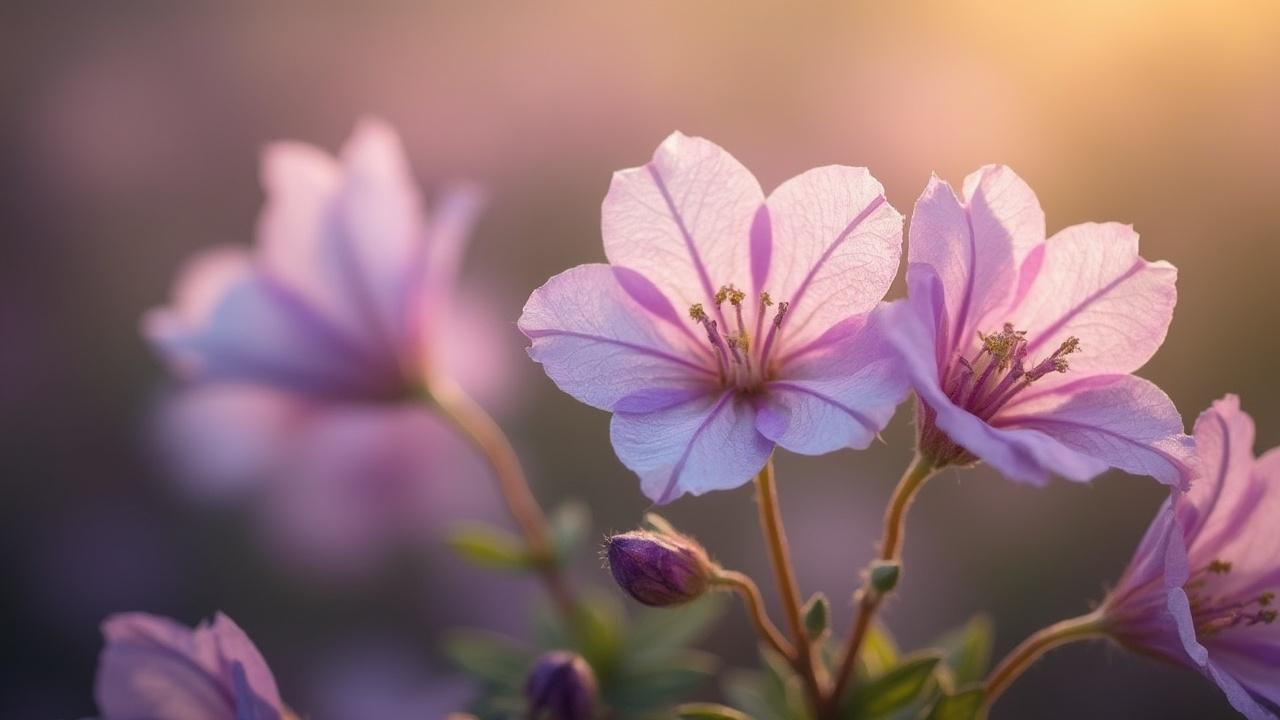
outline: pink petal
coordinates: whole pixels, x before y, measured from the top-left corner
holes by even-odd
[[[902,243],[902,217],[885,199],[882,187],[865,168],[831,166],[810,170],[781,184],[768,198],[767,205],[772,231],[772,247],[767,277],[755,291],[769,291],[775,300],[790,302],[784,333],[789,348],[815,339],[841,320],[871,311],[884,296],[897,273]]]
[[[757,427],[762,435],[793,452],[817,455],[848,447],[859,449],[866,448],[888,422],[907,393],[907,385],[898,361],[884,337],[878,313],[872,313],[870,322],[865,315],[849,319],[826,333],[833,338],[783,367],[778,380],[768,383],[759,408]]]
[[[1129,375],[1107,375],[1087,378],[1059,388],[1059,392],[1044,393],[1027,400],[1015,401],[999,412],[992,422],[998,427],[1008,429],[1022,428],[1037,430],[1050,436],[1066,447],[1134,475],[1150,476],[1170,486],[1186,487],[1195,467],[1193,441],[1184,433],[1181,417],[1171,400],[1155,385],[1144,379]]]
[[[602,228],[605,251],[611,264],[632,269],[652,280],[682,313],[695,302],[710,305],[714,293],[721,285],[734,284],[745,289],[751,281],[750,235],[754,219],[764,200],[762,189],[748,170],[720,147],[706,140],[675,133],[663,142],[647,165],[616,172],[602,207]]]
[[[232,665],[240,665],[243,669],[245,679],[255,695],[272,707],[279,708],[282,704],[273,674],[260,652],[249,637],[237,624],[220,611],[216,615],[210,631],[218,649],[224,680],[229,688],[232,684]]]
[[[408,316],[406,320],[409,333],[407,340],[411,347],[420,348],[419,357],[425,357],[433,349],[427,345],[433,342],[435,327],[460,308],[454,297],[463,258],[474,227],[485,204],[485,193],[476,185],[459,185],[448,189],[439,200],[432,216],[426,244],[426,255],[422,270],[408,291],[413,295],[407,307]],[[452,342],[452,335],[446,333],[437,337],[450,338],[445,344]]]
[[[697,343],[665,298],[655,292],[643,295],[644,303],[636,299],[640,291],[629,292],[621,278],[636,289],[643,280],[630,271],[598,264],[575,267],[554,277],[531,295],[519,321],[519,329],[533,341],[529,352],[560,388],[585,404],[612,411],[623,398],[656,389],[708,392],[717,379],[709,342]]]
[[[1008,321],[1027,333],[1029,358],[1038,359],[1051,353],[1070,336],[1079,337],[1080,349],[1069,356],[1070,372],[1045,378],[1041,388],[1069,382],[1082,375],[1132,372],[1144,365],[1164,341],[1176,300],[1176,268],[1165,262],[1150,263],[1138,256],[1138,235],[1128,226],[1114,223],[1090,224],[1073,226],[1054,235],[1044,246],[1038,275]]]
[[[232,720],[231,699],[205,666],[197,660],[192,630],[165,618],[139,613],[109,616],[102,628],[106,644],[100,657],[95,685],[95,697],[103,720],[132,720],[136,718],[172,718],[176,720]]]
[[[958,197],[948,184],[934,176],[915,205],[910,226],[909,264],[931,266],[942,283],[948,323],[941,345],[946,355],[952,355],[958,342],[968,342],[975,332],[1006,318],[987,318],[1006,306],[1016,287],[1018,271],[1031,251],[1045,240],[1044,215],[1034,194],[1021,178],[1005,166],[986,166],[965,178],[963,197]]]
[[[647,413],[615,413],[611,425],[611,439],[619,460],[640,476],[643,493],[660,505],[687,493],[700,495],[710,491],[736,488],[748,482],[764,466],[774,446],[756,430],[756,412],[749,400],[731,390],[715,395],[709,395],[664,410]]]
[[[392,379],[386,376],[387,371],[299,296],[257,271],[244,254],[220,250],[196,257],[181,274],[175,293],[177,305],[150,313],[144,318],[143,333],[179,369],[203,379],[236,380],[262,382],[312,393],[329,394],[368,393],[383,390]]]

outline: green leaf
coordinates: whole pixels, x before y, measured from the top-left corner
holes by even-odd
[[[933,707],[926,720],[975,720],[979,717],[984,699],[984,690],[980,687],[974,687],[954,694],[942,696]]]
[[[674,608],[647,609],[639,613],[628,635],[627,661],[639,665],[663,662],[666,657],[700,638],[713,622],[721,616],[727,605],[723,597],[711,593],[691,603]]]
[[[690,703],[676,707],[676,715],[679,720],[751,720],[751,718],[738,710],[714,703]]]
[[[859,719],[881,717],[909,704],[925,691],[932,679],[934,670],[941,660],[941,654],[934,653],[905,658],[901,663],[870,682],[856,687],[849,701],[851,716]]]
[[[548,520],[554,548],[557,557],[561,563],[565,563],[577,553],[586,539],[590,526],[590,514],[585,503],[573,501],[561,505],[553,512]]]
[[[624,614],[615,596],[611,594],[591,593],[580,597],[572,635],[573,645],[599,674],[608,674],[619,661],[623,647],[624,633]]]
[[[785,717],[785,704],[777,702],[778,698],[770,692],[766,685],[765,674],[757,671],[735,670],[726,674],[723,684],[723,690],[727,700],[750,717],[771,719]]]
[[[444,641],[444,653],[463,671],[498,689],[512,690],[522,687],[524,679],[533,662],[532,654],[512,639],[489,631],[456,631]]]
[[[990,619],[982,614],[970,619],[965,625],[946,634],[936,643],[946,654],[945,662],[958,686],[981,681],[987,672],[992,652],[994,631]]]
[[[803,609],[803,617],[806,631],[811,639],[818,640],[827,632],[830,613],[829,601],[823,593],[819,592],[813,595],[805,605]]]
[[[866,634],[858,660],[858,677],[865,679],[878,677],[893,667],[898,663],[899,652],[896,644],[889,632],[881,623],[874,623]]]
[[[476,564],[486,568],[505,570],[528,570],[535,564],[525,545],[520,539],[508,532],[492,526],[478,523],[466,523],[455,528],[449,535],[447,542],[449,546],[463,557]]]
[[[659,709],[669,710],[670,706],[692,693],[713,677],[718,666],[718,660],[707,653],[688,651],[670,660],[661,667],[622,670],[606,688],[605,699],[608,705],[616,710],[631,712],[641,712]]]

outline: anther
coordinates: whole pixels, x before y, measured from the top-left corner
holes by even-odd
[[[1217,574],[1228,574],[1232,569],[1232,563],[1228,561],[1216,560],[1211,561],[1207,569],[1209,572]]]

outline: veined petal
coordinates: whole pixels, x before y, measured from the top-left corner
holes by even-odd
[[[831,336],[830,341],[814,344],[815,349],[785,366],[778,380],[768,383],[758,411],[757,427],[764,436],[791,451],[806,454],[823,454],[844,447],[864,449],[885,426],[907,393],[907,383],[896,357],[884,337],[880,311],[868,315],[856,316],[832,328],[824,337]]]
[[[208,630],[216,645],[224,680],[229,687],[234,685],[234,666],[239,666],[243,673],[243,679],[259,699],[272,707],[277,708],[282,705],[274,676],[258,648],[241,628],[225,614],[218,612]]]
[[[705,139],[674,133],[661,144],[648,164],[615,173],[602,207],[602,232],[606,255],[612,265],[633,269],[654,282],[682,311],[695,303],[710,304],[718,286],[735,283],[744,288],[751,279],[750,237],[753,221],[765,198],[756,178],[725,150]]]
[[[772,247],[766,279],[754,289],[790,303],[784,333],[788,348],[813,340],[844,319],[869,312],[881,301],[897,273],[902,243],[902,217],[885,199],[883,188],[865,168],[830,166],[810,170],[781,184],[766,200],[772,238]]]
[[[386,388],[388,369],[367,354],[366,349],[346,336],[302,298],[256,269],[242,250],[216,250],[197,257],[178,277],[174,306],[150,312],[143,320],[143,334],[180,370],[204,379],[236,380],[268,383],[309,393],[332,394],[375,392]]]
[[[756,412],[750,400],[731,390],[706,396],[663,410],[647,413],[615,413],[611,425],[611,438],[616,453],[623,464],[640,476],[643,493],[657,503],[664,504],[686,493],[700,495],[709,491],[731,489],[747,483],[764,465],[775,445],[756,430]]]
[[[1219,661],[1216,656],[1207,664],[1206,673],[1223,691],[1232,707],[1242,714],[1248,720],[1276,720],[1276,715],[1262,706],[1250,691],[1250,686],[1258,688],[1255,692],[1274,704],[1280,705],[1280,691],[1278,691],[1274,665],[1259,666],[1255,663],[1248,665],[1232,664],[1229,671],[1225,662]],[[1246,678],[1253,679],[1254,683],[1249,683]]]
[[[1176,300],[1176,268],[1165,262],[1148,262],[1138,255],[1138,234],[1129,226],[1116,223],[1089,223],[1066,228],[1050,238],[1044,246],[1038,274],[1008,320],[1027,333],[1029,358],[1037,359],[1048,355],[1071,336],[1080,338],[1079,349],[1069,356],[1071,372],[1044,377],[1042,387],[1066,383],[1083,374],[1130,373],[1145,364],[1165,340]]]
[[[215,675],[198,660],[191,630],[165,618],[137,613],[110,616],[102,625],[105,646],[100,657],[95,685],[95,698],[104,720],[125,720],[144,717],[171,718],[178,720],[226,720],[231,716],[233,699],[227,689],[219,684]]]
[[[1036,196],[1021,178],[1006,166],[986,166],[965,178],[963,197],[958,197],[947,183],[934,176],[915,205],[910,226],[909,263],[932,266],[942,284],[949,322],[942,343],[946,355],[954,353],[957,343],[968,342],[977,330],[984,328],[988,315],[1004,307],[1016,288],[1019,270],[1032,250],[1045,241],[1044,216]]]
[[[1201,471],[1179,505],[1179,518],[1189,541],[1211,553],[1217,552],[1228,537],[1241,535],[1242,522],[1257,504],[1265,485],[1253,479],[1255,427],[1252,418],[1241,410],[1239,397],[1228,395],[1214,403],[1196,419],[1194,431],[1197,454],[1202,460]]]
[[[518,324],[521,331],[533,341],[529,352],[560,388],[582,402],[601,409],[614,410],[622,399],[658,389],[682,391],[704,388],[707,393],[718,378],[711,359],[709,342],[704,349],[695,345],[668,302],[663,306],[657,304],[662,295],[649,295],[642,304],[618,280],[632,272],[599,264],[578,266],[555,276],[530,296]]]
[[[1185,488],[1193,475],[1195,465],[1193,440],[1184,433],[1181,417],[1171,400],[1155,385],[1144,379],[1129,375],[1093,376],[1064,387],[1057,393],[1043,393],[1025,401],[1016,401],[1000,411],[992,421],[995,426],[1008,429],[1021,428],[1038,430],[1080,453],[1132,474],[1150,476],[1165,484]]]

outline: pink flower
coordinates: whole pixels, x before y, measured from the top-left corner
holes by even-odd
[[[757,180],[734,158],[710,141],[676,133],[664,141],[648,164],[616,173],[602,207],[602,232],[608,264],[582,265],[557,275],[531,295],[518,326],[533,341],[529,352],[561,389],[588,405],[612,412],[612,442],[621,462],[641,476],[642,490],[657,502],[742,485],[761,469],[776,445],[808,455],[866,446],[888,420],[905,392],[882,341],[874,310],[896,274],[901,247],[901,216],[886,201],[880,184],[863,168],[832,166],[811,170],[782,184],[766,199]]]
[[[94,694],[103,720],[134,720],[141,717],[157,720],[280,720],[294,717],[282,703],[272,672],[253,642],[232,620],[219,612],[212,623],[202,623],[193,630],[166,618],[140,613],[113,615],[101,625],[106,644],[100,656]]]
[[[1252,720],[1275,719],[1274,709],[1280,706],[1280,622],[1276,622],[1280,588],[1280,447],[1256,459],[1253,453],[1254,423],[1230,394],[1201,415],[1195,425],[1196,452],[1202,463],[1202,473],[1185,493],[1175,490],[1142,540],[1132,562],[1101,608],[1108,633],[1126,647],[1198,669],[1219,684],[1233,707]]]
[[[1176,268],[1165,262],[1149,262],[1138,256],[1138,237],[1131,227],[1114,223],[1074,225],[1045,240],[1044,214],[1032,190],[1006,166],[987,166],[966,178],[961,196],[935,176],[917,202],[910,226],[908,300],[895,302],[886,314],[890,340],[898,350],[918,396],[919,450],[938,467],[983,460],[1014,480],[1043,485],[1052,473],[1085,482],[1110,466],[1176,486],[1185,482],[1192,447],[1175,406],[1157,386],[1133,375],[1163,343],[1176,299]]]
[[[456,276],[467,237],[479,209],[478,191],[463,188],[446,194],[433,217],[428,218],[395,131],[377,121],[363,121],[336,159],[313,147],[291,142],[270,146],[262,163],[267,202],[258,226],[258,247],[218,249],[198,257],[179,278],[173,303],[146,315],[144,333],[188,386],[164,414],[164,434],[171,451],[176,451],[188,482],[205,495],[232,495],[253,489],[266,496],[267,524],[280,546],[295,555],[313,550],[319,565],[359,566],[395,542],[414,539],[442,514],[481,507],[489,498],[484,482],[459,482],[459,475],[482,473],[459,438],[422,406],[421,391],[432,372],[476,382],[478,394],[503,382],[503,366],[495,365],[491,329],[500,325],[477,317],[474,307],[454,302]]]

